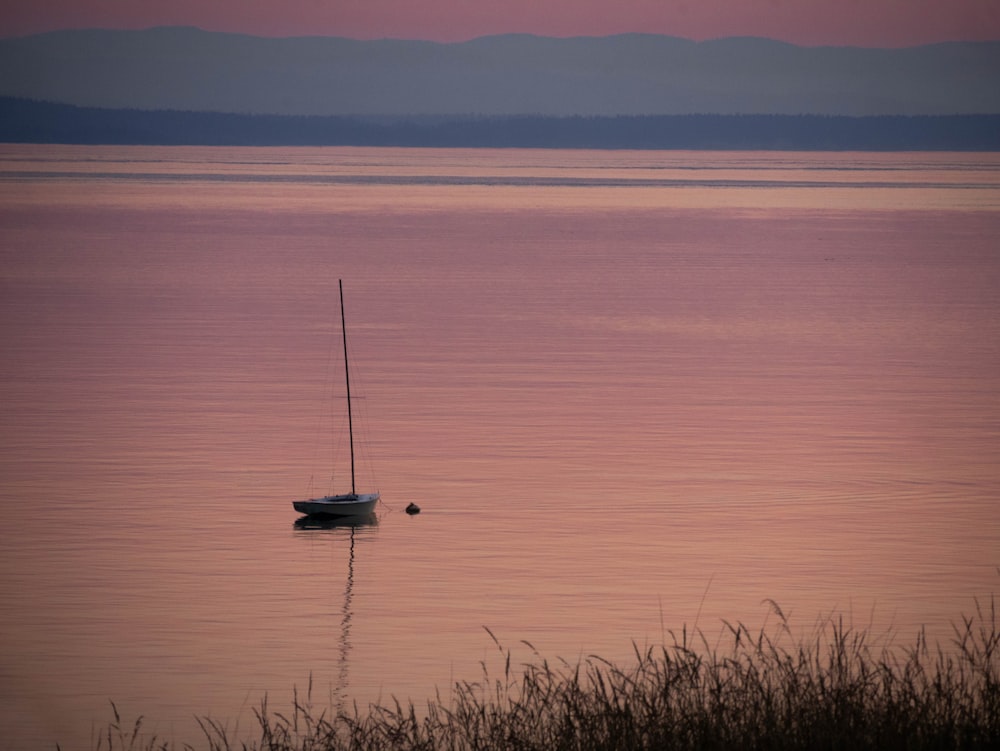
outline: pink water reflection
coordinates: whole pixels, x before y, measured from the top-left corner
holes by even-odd
[[[280,702],[312,675],[322,697],[344,694],[363,703],[395,694],[420,700],[457,679],[476,678],[481,660],[497,653],[484,625],[527,659],[526,639],[547,656],[597,653],[613,661],[687,623],[717,635],[723,618],[755,627],[769,618],[772,597],[804,632],[830,612],[908,641],[921,624],[946,638],[950,620],[996,589],[1000,343],[998,163],[991,155],[806,155],[480,151],[89,149],[2,148],[3,424],[0,518],[9,532],[0,573],[3,694],[11,698],[10,723],[25,738],[81,738],[113,699],[183,740],[193,739],[191,715],[206,712],[252,724],[248,706],[267,690]],[[290,500],[329,475],[327,428],[343,417],[327,400],[337,278],[344,278],[370,466],[386,503],[379,526],[349,534],[294,529]],[[348,574],[351,578],[349,665],[342,640]],[[410,500],[425,508],[418,518],[401,513]]]

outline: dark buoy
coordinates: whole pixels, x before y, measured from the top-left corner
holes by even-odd
[[[407,514],[412,515],[419,514],[421,510],[416,504],[411,502],[406,508],[405,511]]]

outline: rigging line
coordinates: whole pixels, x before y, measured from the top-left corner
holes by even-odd
[[[357,444],[359,467],[359,474],[371,482],[377,491],[378,485],[370,448],[368,437],[373,435],[370,424],[370,417],[367,396],[363,390],[358,388],[359,380],[356,369],[352,365],[352,382],[356,384],[353,390],[352,404],[357,406],[355,420],[359,427],[357,432],[360,439]],[[356,403],[360,401],[360,406]]]
[[[344,437],[343,432],[339,427],[342,423],[342,396],[338,395],[339,381],[335,374],[335,368],[339,361],[337,350],[338,337],[334,326],[330,326],[327,395],[328,423],[327,431],[328,449],[329,453],[327,460],[329,471],[327,494],[332,495],[336,493],[336,484],[338,475],[337,464],[337,458],[342,455],[342,450]]]
[[[324,383],[324,394],[328,407],[328,413],[332,432],[333,414],[333,376],[332,378],[335,347],[335,338],[331,334],[324,336],[328,341]],[[320,448],[320,437],[323,432],[323,422],[326,410],[319,409],[315,411],[316,415],[312,455],[310,463],[310,473],[307,491],[307,496],[311,497],[314,489],[314,481],[317,464],[317,458]]]
[[[359,369],[356,357],[352,357],[349,364],[351,389],[351,405],[354,424],[358,427],[354,432],[356,440],[355,450],[357,454],[357,472],[361,477],[362,484],[369,484],[377,491],[379,487],[369,441],[370,436],[374,435],[371,429],[369,405],[364,380],[361,376],[363,368]],[[355,352],[354,346],[355,340],[354,336],[348,333],[348,346],[351,352]]]

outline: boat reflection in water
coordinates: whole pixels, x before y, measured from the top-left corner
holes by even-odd
[[[344,528],[374,527],[378,525],[378,519],[375,512],[358,516],[315,516],[309,515],[303,516],[295,521],[294,526],[297,530],[330,530]]]
[[[300,530],[313,539],[325,539],[334,544],[344,541],[349,542],[349,550],[346,579],[340,623],[338,666],[336,679],[331,678],[331,696],[335,710],[339,715],[348,709],[349,661],[351,646],[350,634],[351,630],[356,538],[373,532],[378,523],[377,515],[372,513],[361,516],[331,517],[304,516],[295,521],[295,530]]]

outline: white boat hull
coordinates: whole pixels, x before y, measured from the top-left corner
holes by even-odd
[[[318,499],[313,499],[298,501],[293,501],[293,506],[296,511],[311,516],[341,517],[356,516],[365,516],[373,513],[380,496],[378,492],[367,494],[352,494],[328,496]]]

